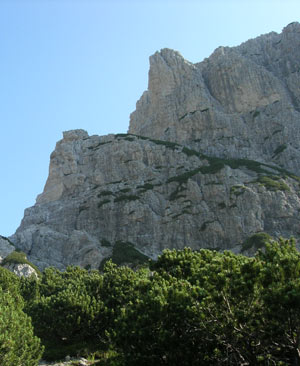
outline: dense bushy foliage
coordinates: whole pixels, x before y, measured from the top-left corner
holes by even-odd
[[[181,251],[167,250],[152,267],[154,273],[149,282],[140,288],[139,297],[125,306],[116,321],[117,326],[114,332],[115,346],[123,353],[125,365],[137,365],[141,363],[149,365],[189,365],[193,364],[210,365],[300,365],[300,253],[296,250],[294,240],[280,240],[279,243],[271,242],[253,258],[237,255],[230,252],[219,253],[206,250],[194,252],[189,249]]]
[[[11,366],[16,366],[20,365],[25,366],[35,366],[40,358],[43,351],[38,338],[34,336],[33,329],[30,318],[22,311],[23,305],[23,300],[19,292],[19,282],[17,277],[4,268],[0,267],[0,365]]]
[[[122,366],[149,365],[264,365],[300,365],[300,253],[296,250],[294,240],[270,240],[253,258],[228,252],[220,253],[208,250],[193,251],[188,248],[181,250],[167,250],[148,268],[132,269],[128,267],[118,267],[110,261],[106,263],[103,273],[70,266],[64,273],[52,268],[46,269],[40,278],[18,279],[13,275],[0,271],[2,290],[19,301],[25,312],[31,316],[35,333],[46,347],[44,358],[62,358],[67,355],[86,354],[97,351],[108,354],[113,349],[116,356],[105,363]],[[22,324],[29,322],[28,317],[26,321],[18,320]]]
[[[92,351],[95,347],[99,347],[99,329],[101,329],[101,315],[104,310],[103,302],[97,295],[99,286],[101,287],[102,279],[98,271],[89,272],[79,267],[69,267],[65,272],[61,272],[54,268],[46,268],[40,281],[31,278],[22,280],[22,293],[26,301],[26,311],[31,316],[35,330],[36,335],[41,339],[46,348],[44,356],[49,359],[58,359],[70,354],[78,353],[82,352],[86,349]]]

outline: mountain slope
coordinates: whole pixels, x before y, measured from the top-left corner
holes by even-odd
[[[62,269],[71,263],[90,268],[98,268],[109,256],[120,263],[139,263],[158,256],[164,248],[210,248],[219,250],[230,249],[239,253],[246,239],[256,233],[264,231],[273,236],[299,236],[299,178],[300,164],[299,93],[298,82],[300,66],[299,58],[300,24],[294,23],[285,28],[281,34],[271,33],[246,42],[236,48],[219,48],[208,58],[198,64],[188,63],[178,52],[165,49],[150,57],[149,87],[138,102],[136,110],[131,116],[129,134],[90,136],[83,130],[66,131],[51,155],[49,174],[44,190],[33,207],[27,209],[20,226],[10,240],[27,255],[30,260],[41,268],[52,265]]]
[[[164,140],[173,141],[190,146],[211,156],[245,158],[274,163],[282,166],[298,174],[300,170],[300,116],[299,112],[300,104],[300,23],[293,23],[284,28],[281,34],[273,32],[248,41],[237,47],[220,47],[208,58],[197,64],[188,63],[177,51],[164,49],[150,57],[149,85],[148,89],[137,103],[136,111],[131,114],[129,132]]]

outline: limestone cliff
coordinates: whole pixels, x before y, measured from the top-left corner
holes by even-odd
[[[2,262],[2,261],[12,252],[16,249],[15,248],[12,244],[8,238],[1,236],[0,237],[0,266]]]
[[[300,43],[300,23],[293,23],[284,28],[281,34],[273,32],[248,41],[235,48],[220,47],[208,58],[197,64],[189,63],[177,52],[168,49],[164,49],[150,57],[149,85],[148,89],[137,103],[136,111],[131,115],[129,132],[154,138],[182,143],[211,156],[242,158],[271,162],[282,166],[298,174],[300,170]]]
[[[300,236],[299,220],[300,200],[299,192],[300,152],[300,93],[299,89],[300,55],[300,24],[294,23],[285,28],[281,34],[271,33],[249,41],[236,48],[220,48],[198,65],[188,62],[177,52],[165,49],[150,57],[149,88],[137,103],[136,111],[131,114],[129,134],[90,136],[83,130],[66,131],[51,155],[49,174],[43,193],[38,196],[36,204],[26,210],[21,225],[10,240],[28,255],[29,259],[41,268],[52,265],[62,269],[69,264],[78,264],[85,267],[98,268],[105,258],[112,257],[122,262],[155,258],[165,248],[181,248],[189,246],[195,249],[203,248],[242,250],[242,242],[255,233],[264,231],[273,236]]]

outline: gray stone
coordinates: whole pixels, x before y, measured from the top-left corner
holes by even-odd
[[[36,279],[38,276],[36,270],[28,264],[24,264],[10,263],[11,264],[6,264],[2,267],[6,268],[17,275],[19,277],[29,277],[34,276]]]
[[[30,260],[41,268],[52,265],[62,269],[71,264],[97,269],[104,259],[112,256],[115,243],[132,243],[137,250],[151,258],[155,258],[166,248],[182,248],[189,245],[192,249],[207,248],[240,252],[244,241],[255,233],[264,231],[275,237],[299,237],[300,212],[299,179],[294,175],[300,175],[300,88],[300,24],[294,23],[285,28],[281,34],[271,33],[246,42],[235,48],[220,47],[208,58],[197,64],[188,63],[177,51],[164,49],[150,57],[149,85],[131,116],[129,134],[90,136],[83,130],[66,131],[51,155],[49,174],[44,190],[37,198],[36,204],[26,210],[20,226],[10,240],[25,252]]]
[[[255,159],[281,165],[298,174],[300,167],[300,129],[299,125],[300,113],[300,69],[299,65],[300,53],[300,23],[292,23],[279,34],[273,32],[248,41],[237,47],[220,47],[208,58],[197,64],[188,63],[177,51],[164,49],[150,57],[149,85],[148,89],[137,103],[136,110],[131,115],[129,132],[154,138],[182,143],[213,156]]]
[[[6,238],[2,236],[0,236],[0,264],[9,254],[15,250],[15,248],[8,238]]]
[[[300,207],[298,181],[291,176],[280,177],[282,172],[276,168],[261,166],[265,171],[264,176],[279,174],[274,182],[287,184],[283,188],[273,190],[259,182],[259,174],[252,167],[253,162],[224,161],[224,168],[208,170],[207,166],[212,163],[200,154],[181,145],[170,145],[164,142],[144,139],[130,135],[121,136],[115,135],[113,139],[101,143],[102,139],[93,137],[76,140],[60,141],[51,157],[50,172],[46,186],[36,205],[25,210],[25,215],[17,232],[11,239],[16,245],[28,254],[30,260],[41,268],[51,264],[61,269],[72,263],[91,268],[98,268],[103,259],[112,255],[113,245],[118,241],[133,243],[139,251],[152,258],[156,258],[165,247],[181,248],[189,246],[196,250],[202,247],[217,249],[229,249],[241,244],[246,238],[256,232],[266,231],[275,236],[288,236],[297,234],[299,227],[298,211]],[[54,189],[47,183],[53,181],[52,173],[57,177],[56,183],[64,188],[59,199],[50,199],[47,189]],[[66,163],[61,157],[67,151],[74,151],[72,158]],[[64,174],[67,163],[76,166],[72,174]],[[84,174],[85,179],[76,179]],[[238,166],[230,167],[235,162]],[[70,179],[74,184],[69,185]]]

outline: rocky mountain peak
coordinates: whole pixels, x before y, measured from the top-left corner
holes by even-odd
[[[218,250],[230,249],[241,253],[246,239],[257,233],[266,232],[272,236],[300,237],[299,226],[300,195],[299,191],[300,159],[300,88],[300,36],[298,23],[291,23],[279,34],[273,32],[248,41],[237,47],[220,47],[210,56],[201,62],[194,64],[187,61],[176,51],[164,49],[150,57],[149,83],[130,118],[129,133],[103,136],[89,136],[85,130],[64,131],[62,140],[58,141],[50,160],[49,174],[43,193],[38,196],[36,205],[27,209],[20,227],[10,239],[16,247],[25,252],[30,260],[41,268],[52,265],[62,269],[71,264],[78,264],[87,268],[100,268],[108,257],[119,263],[141,263],[149,258],[156,258],[164,248],[182,248],[189,245],[192,249],[207,248]]]
[[[283,28],[283,33],[300,33],[300,23],[298,22],[291,22],[291,23],[287,25],[287,26]]]
[[[150,62],[149,87],[137,104],[135,112],[131,113],[129,132],[153,138],[177,142],[194,148],[211,156],[241,158],[249,158],[281,165],[295,172],[299,172],[299,103],[300,99],[299,88],[300,75],[299,68],[300,51],[299,23],[292,23],[279,34],[273,32],[248,41],[237,47],[219,47],[211,56],[199,63],[193,64],[183,60],[182,56],[168,50],[164,51],[167,60],[173,59],[171,69],[160,52],[152,57],[157,62]],[[285,147],[280,155],[274,153],[280,146]]]

